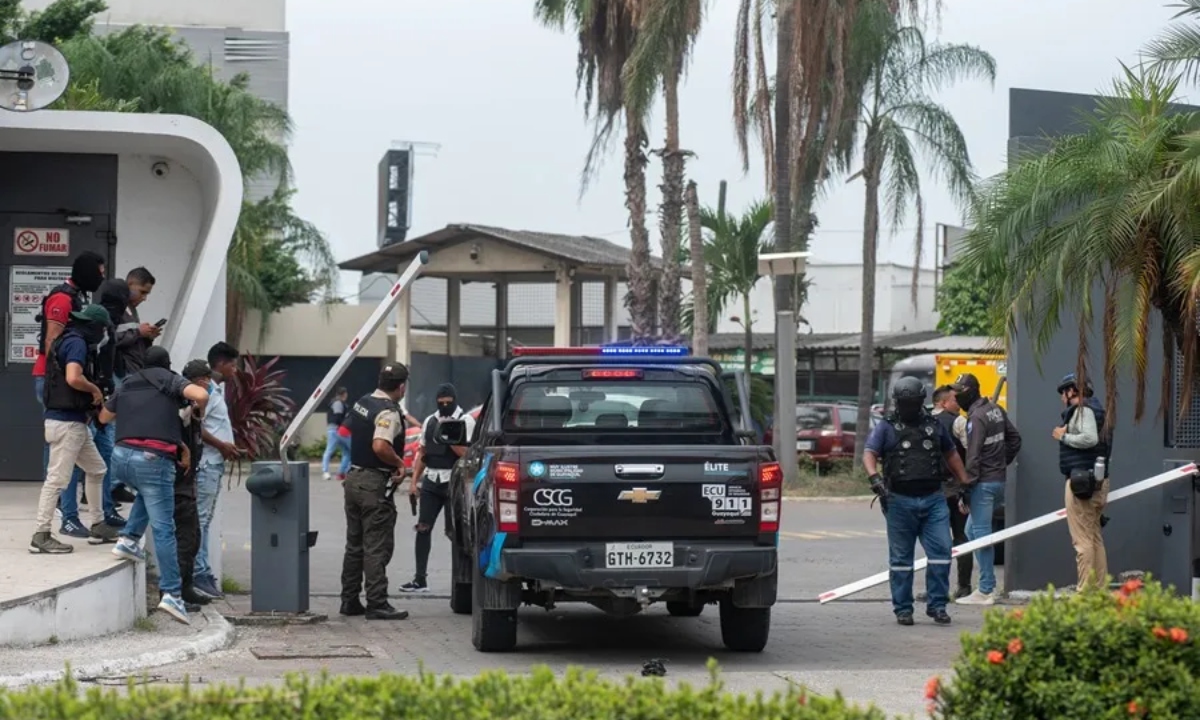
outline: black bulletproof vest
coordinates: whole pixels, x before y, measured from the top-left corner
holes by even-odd
[[[450,446],[440,441],[437,436],[438,420],[439,416],[435,414],[426,419],[424,434],[424,447],[422,457],[427,468],[443,470],[452,469],[459,458],[453,451]]]
[[[894,414],[887,419],[894,427],[897,439],[896,446],[885,453],[884,461],[885,477],[903,494],[903,485],[911,483],[938,485],[945,479],[944,458],[940,448],[939,423],[935,417],[924,412],[916,424],[905,424]]]
[[[45,315],[47,302],[52,295],[60,293],[65,293],[70,296],[72,305],[71,312],[78,312],[82,310],[85,304],[86,296],[81,290],[68,283],[62,283],[51,290],[42,300],[40,313],[34,319],[40,324],[37,339],[38,352],[40,355],[45,345],[45,339],[48,327]]]
[[[951,438],[958,453],[961,458],[965,463],[966,451],[953,431],[953,426],[958,416],[949,412],[944,411],[934,416],[945,429],[947,433]]]
[[[397,404],[388,399],[369,394],[360,398],[349,411],[344,424],[351,432],[351,463],[358,467],[390,470],[395,468],[379,458],[372,448],[377,416],[386,410],[398,411]],[[403,454],[401,449],[398,454]]]
[[[116,442],[127,440],[155,440],[178,446],[182,444],[182,427],[178,412],[185,401],[182,397],[169,394],[176,375],[166,368],[150,367],[129,375],[124,381],[116,397],[117,407]]]
[[[1060,471],[1063,476],[1070,476],[1072,470],[1079,469],[1093,470],[1095,462],[1098,457],[1108,458],[1108,445],[1103,441],[1106,413],[1102,406],[1092,398],[1087,398],[1088,407],[1092,409],[1096,422],[1098,433],[1101,439],[1096,446],[1089,448],[1075,448],[1059,441],[1059,461]],[[1068,428],[1077,406],[1071,405],[1063,411],[1061,417],[1063,426]]]
[[[336,399],[331,402],[326,414],[327,414],[327,422],[329,425],[338,426],[342,425],[346,418],[345,405],[344,401],[341,405],[343,409],[342,412],[335,412],[334,405],[337,401]]]
[[[65,366],[60,362],[59,351],[61,344],[68,336],[81,337],[76,330],[69,328],[52,343],[51,351],[47,358],[43,401],[46,409],[66,411],[86,411],[94,407],[91,394],[74,389],[67,382]],[[83,370],[84,376],[90,380],[95,380],[94,355],[90,347]]]

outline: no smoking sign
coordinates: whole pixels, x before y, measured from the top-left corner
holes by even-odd
[[[16,228],[14,234],[14,254],[22,255],[66,256],[70,254],[69,231],[65,229],[31,228]]]

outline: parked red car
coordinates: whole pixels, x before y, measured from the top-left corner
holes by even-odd
[[[837,459],[850,459],[854,457],[858,409],[852,405],[811,403],[798,405],[796,409],[797,434],[796,451],[808,454],[815,462],[822,463]],[[872,429],[881,418],[872,412],[870,423]]]

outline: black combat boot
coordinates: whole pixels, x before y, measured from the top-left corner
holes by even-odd
[[[366,618],[369,620],[403,620],[407,618],[409,613],[404,610],[399,610],[390,605],[390,603],[384,603],[384,604],[366,609]]]
[[[339,612],[342,616],[361,616],[366,613],[366,609],[358,598],[350,600],[343,600]]]

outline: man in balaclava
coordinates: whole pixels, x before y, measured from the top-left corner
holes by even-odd
[[[63,283],[55,287],[43,298],[40,313],[36,318],[40,325],[37,340],[36,356],[32,372],[36,396],[41,404],[44,393],[47,353],[54,342],[64,331],[72,313],[81,311],[89,300],[89,295],[97,290],[105,275],[105,259],[94,251],[84,251],[74,259],[70,277]],[[88,538],[88,529],[78,522],[77,495],[77,483],[72,479],[72,484],[61,493],[64,498],[69,496],[68,505],[76,507],[72,513],[63,512],[62,534],[78,538]],[[49,463],[49,445],[43,445],[43,461],[44,475]]]
[[[952,386],[957,403],[967,414],[966,472],[968,487],[966,498],[969,512],[967,532],[969,540],[976,540],[991,534],[995,509],[1004,504],[1006,469],[1020,450],[1022,439],[1003,409],[983,396],[978,378],[969,372],[960,375]],[[973,594],[956,599],[957,603],[967,605],[993,605],[995,592],[994,547],[988,546],[975,551],[975,558],[979,571],[979,586]]]
[[[466,426],[466,438],[471,439],[476,421],[458,405],[456,388],[451,383],[444,383],[438,387],[435,395],[436,411],[423,422],[418,453],[414,461],[410,493],[419,494],[419,510],[416,528],[415,555],[416,568],[413,580],[399,587],[402,592],[420,593],[428,592],[427,567],[431,547],[433,526],[448,500],[451,472],[456,462],[467,450],[467,445],[457,446],[447,445],[438,439],[438,425],[441,420],[449,419],[462,420]]]
[[[894,615],[901,626],[913,626],[914,602],[913,592],[915,544],[919,539],[928,559],[926,578],[927,600],[926,614],[940,625],[950,624],[951,619],[946,610],[949,599],[950,568],[952,543],[949,512],[943,491],[947,468],[961,482],[965,477],[963,465],[949,432],[924,408],[925,388],[918,378],[907,376],[899,379],[891,388],[895,410],[873,428],[865,446],[862,463],[869,477],[872,491],[879,497],[886,521],[889,549],[890,585]]]

